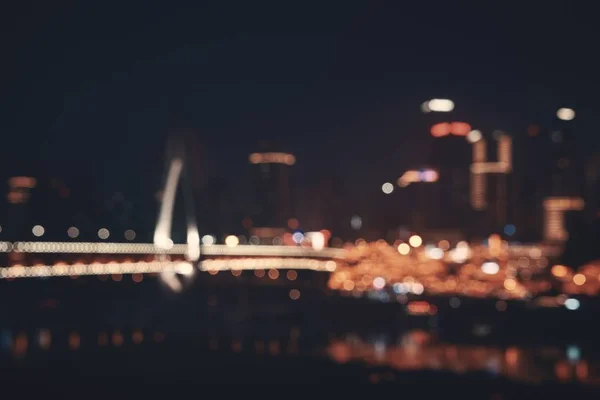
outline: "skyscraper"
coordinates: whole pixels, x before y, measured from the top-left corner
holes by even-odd
[[[254,177],[255,186],[254,186],[256,206],[255,215],[253,215],[253,226],[258,227],[287,227],[287,220],[293,216],[292,196],[289,182],[291,169],[296,161],[295,156],[289,153],[280,152],[274,144],[269,142],[262,142],[258,151],[249,155],[249,161],[255,170]]]
[[[471,161],[471,147],[466,138],[471,130],[470,124],[462,121],[452,112],[454,108],[450,100],[434,99],[428,102],[430,111],[427,118],[431,140],[430,150],[427,161],[428,165],[438,172],[439,178],[435,184],[439,194],[437,204],[433,205],[428,217],[430,221],[427,225],[432,225],[436,228],[463,228],[470,210],[469,201],[469,191],[470,181],[469,168]]]
[[[470,201],[472,209],[480,213],[478,220],[480,233],[487,234],[491,232],[501,232],[507,223],[509,215],[509,182],[512,169],[512,141],[511,137],[501,132],[495,131],[490,142],[496,146],[488,146],[488,141],[480,135],[472,142],[472,162],[470,167],[471,175]]]

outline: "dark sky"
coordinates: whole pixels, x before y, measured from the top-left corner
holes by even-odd
[[[202,2],[85,2],[24,2],[0,12],[5,32],[2,36],[1,97],[2,165],[17,169],[30,165],[35,157],[46,170],[71,168],[72,173],[88,173],[108,190],[131,181],[161,160],[163,142],[169,129],[183,127],[197,130],[206,149],[224,175],[233,176],[247,165],[247,156],[259,139],[277,139],[283,149],[297,153],[297,172],[308,177],[326,170],[343,177],[359,191],[377,191],[383,181],[397,178],[405,168],[421,162],[427,139],[427,123],[419,109],[421,102],[435,96],[455,99],[458,115],[485,129],[500,128],[519,136],[529,123],[550,124],[561,105],[577,109],[577,133],[590,149],[598,143],[593,117],[598,108],[598,67],[596,40],[600,37],[591,17],[596,14],[562,1],[541,7],[503,2],[463,5],[435,1],[409,7],[398,1],[338,2],[276,2],[261,7],[254,2],[213,2],[215,6],[204,6]]]

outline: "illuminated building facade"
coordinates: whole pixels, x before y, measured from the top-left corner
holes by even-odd
[[[580,211],[584,209],[584,200],[577,197],[550,197],[544,200],[544,212],[545,216],[544,221],[544,240],[552,242],[563,242],[567,240],[569,235],[565,227],[565,213],[569,211]]]
[[[515,169],[519,171],[515,178],[515,188],[518,206],[516,209],[517,220],[525,240],[563,240],[568,235],[564,229],[564,216],[554,206],[546,207],[548,198],[581,198],[585,195],[586,208],[588,204],[588,193],[585,183],[589,169],[584,168],[584,157],[580,157],[585,151],[577,150],[576,142],[573,130],[573,120],[558,117],[554,122],[543,126],[532,124],[517,138],[519,142],[515,149]]]
[[[273,146],[271,143],[262,143],[260,151],[250,154],[248,159],[255,171],[254,173],[256,209],[252,218],[254,227],[286,227],[288,219],[294,217],[291,199],[291,191],[289,182],[291,169],[296,161],[295,156],[288,153],[271,151]]]
[[[470,167],[471,176],[470,199],[471,206],[475,211],[483,212],[484,220],[483,228],[488,230],[501,231],[507,223],[508,217],[508,194],[510,174],[513,168],[512,141],[511,137],[505,134],[498,134],[494,140],[497,144],[496,153],[497,161],[488,161],[488,148],[486,139],[481,138],[472,144],[472,163]]]

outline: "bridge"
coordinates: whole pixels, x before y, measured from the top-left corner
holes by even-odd
[[[161,256],[186,256],[191,254],[187,244],[175,244],[166,249],[152,244],[74,242],[0,242],[0,252],[7,253],[40,254],[87,254],[110,255],[154,255],[158,259],[153,261],[122,262],[112,261],[107,263],[95,262],[87,264],[80,263],[68,264],[61,262],[51,265],[36,265],[32,266],[16,265],[8,267],[0,267],[0,278],[39,278],[46,277],[149,273],[174,273],[182,275],[193,275],[195,263],[202,271],[272,269],[305,269],[321,271],[334,271],[336,267],[335,259],[342,259],[345,255],[345,250],[328,248],[321,250],[314,250],[309,248],[286,246],[264,246],[242,245],[236,246],[218,245],[200,246],[192,251],[203,255],[203,260],[160,260]],[[225,259],[211,259],[214,257],[222,257]]]
[[[176,275],[192,275],[197,268],[204,271],[272,269],[306,269],[320,271],[334,271],[336,267],[335,259],[345,258],[345,251],[341,249],[324,248],[320,250],[298,246],[258,245],[202,245],[196,220],[189,174],[186,168],[186,154],[184,142],[176,137],[170,139],[167,148],[168,168],[155,230],[153,243],[66,242],[0,242],[0,253],[17,254],[68,254],[123,255],[154,256],[152,261],[120,261],[80,263],[68,264],[64,262],[57,262],[51,265],[38,264],[29,266],[19,264],[10,266],[0,267],[0,279],[31,278],[40,278],[68,276],[157,273],[164,279],[171,279]],[[174,204],[180,181],[183,181],[182,189],[186,218],[187,232],[185,244],[174,244],[171,235]]]
[[[300,246],[260,245],[220,244],[202,245],[195,215],[189,174],[186,170],[186,151],[181,141],[173,140],[169,142],[167,154],[168,164],[165,185],[152,243],[70,242],[52,242],[36,241],[0,242],[0,253],[8,253],[12,259],[22,263],[25,254],[82,255],[100,255],[97,259],[68,263],[61,261],[54,261],[47,265],[38,261],[31,265],[18,264],[0,267],[0,279],[39,278],[70,276],[159,273],[163,280],[174,279],[176,275],[191,275],[198,269],[202,271],[283,269],[310,270],[329,272],[336,271],[338,261],[346,258],[346,251],[342,249],[324,248],[316,249]],[[182,189],[186,219],[186,244],[174,244],[171,235],[174,203],[180,181],[183,181]],[[515,258],[536,255],[555,256],[558,251],[553,246],[523,245],[511,245],[509,249],[510,257]],[[136,262],[124,256],[138,256]],[[107,256],[115,257],[106,263]]]

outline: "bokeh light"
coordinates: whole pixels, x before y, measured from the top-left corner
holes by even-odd
[[[34,236],[39,237],[43,236],[45,232],[45,230],[43,226],[39,225],[35,225],[32,229],[32,232]]]
[[[421,237],[417,235],[412,235],[409,239],[409,243],[412,247],[416,248],[422,245],[423,242]]]
[[[402,255],[408,255],[410,252],[410,247],[409,245],[405,243],[401,243],[398,247],[398,252]]]
[[[71,226],[73,227],[69,227],[67,231],[67,235],[71,238],[77,238],[79,235],[79,230],[77,227]]]
[[[569,121],[574,119],[575,117],[575,112],[573,109],[569,108],[560,108],[557,112],[557,116],[560,120]]]
[[[233,235],[230,235],[225,238],[225,244],[229,247],[235,247],[239,244],[239,240],[237,236]]]
[[[482,135],[481,131],[477,130],[471,130],[467,135],[467,137],[466,137],[469,143],[473,143],[477,142],[482,139]]]
[[[382,185],[381,189],[384,194],[390,194],[394,191],[394,187],[392,183],[388,182],[386,182]]]
[[[99,229],[97,234],[100,239],[105,240],[109,238],[110,234],[110,233],[107,228],[102,228],[100,229]]]

